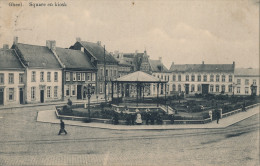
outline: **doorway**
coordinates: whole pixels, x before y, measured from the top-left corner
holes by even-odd
[[[209,88],[209,84],[202,84],[202,94],[208,94]]]
[[[23,88],[19,88],[20,102],[20,104],[23,104],[24,103],[23,94]]]
[[[44,90],[40,90],[40,102],[43,103],[44,103]]]
[[[77,85],[77,99],[82,99],[82,85]]]
[[[185,84],[185,94],[189,94],[189,84]]]
[[[2,87],[0,90],[0,105],[3,105],[4,103],[4,89]]]

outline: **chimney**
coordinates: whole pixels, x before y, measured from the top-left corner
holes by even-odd
[[[76,37],[76,41],[79,42],[81,42],[81,38],[80,37]]]
[[[203,66],[204,65],[204,61],[202,61]]]
[[[97,43],[100,47],[101,45],[101,41],[97,41]]]
[[[46,47],[47,47],[52,50],[56,50],[56,41],[54,40],[47,40],[46,43]]]
[[[174,65],[174,62],[172,62],[172,65]]]
[[[13,40],[13,44],[17,44],[18,42],[18,37],[16,35]]]
[[[235,66],[235,61],[233,61],[233,65]]]
[[[139,53],[138,52],[138,50],[135,50],[135,54]]]
[[[9,49],[9,45],[7,44],[3,44],[3,49]]]
[[[162,62],[162,57],[159,57],[159,61]]]

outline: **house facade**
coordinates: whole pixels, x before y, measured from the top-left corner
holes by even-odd
[[[15,38],[12,48],[16,51],[18,56],[22,62],[25,66],[25,73],[26,77],[25,78],[25,103],[42,103],[54,101],[59,101],[63,99],[62,94],[62,67],[57,58],[53,54],[51,49],[55,49],[55,45],[49,46],[43,46],[33,45],[18,43],[18,38]]]
[[[118,70],[118,62],[109,52],[105,51],[105,48],[101,46],[101,42],[99,41],[96,43],[89,42],[85,41],[82,41],[78,38],[76,43],[71,47],[71,49],[80,50],[85,53],[90,60],[93,65],[97,68],[96,81],[97,79],[96,90],[96,94],[102,97],[104,97],[106,88],[106,92],[107,96],[112,93],[111,82],[111,81],[116,79],[119,75]],[[106,87],[105,89],[105,85],[106,83]]]
[[[259,69],[247,68],[236,68],[235,71],[234,78],[235,76],[234,85],[234,94],[237,95],[259,95],[260,93],[259,84],[260,86],[260,78]]]
[[[58,47],[57,46],[53,52],[59,59],[63,67],[63,77],[62,81],[63,87],[63,95],[65,100],[69,98],[74,99],[72,100],[78,99],[76,100],[86,99],[87,97],[86,91],[88,86],[91,86],[91,93],[92,95],[96,93],[95,89],[97,84],[96,78],[97,70],[90,61],[86,55],[82,51],[78,50],[68,49]]]
[[[6,44],[3,49],[0,49],[0,106],[23,104],[25,103],[25,67],[21,62],[18,57],[15,50],[11,49],[10,50]]]
[[[216,94],[233,94],[234,71],[235,67],[235,62],[232,64],[206,64],[205,65],[203,61],[202,64],[172,64],[170,68],[171,75],[169,81],[170,86],[169,90],[172,94],[176,93],[178,94],[182,92],[186,94],[209,94],[207,93]]]

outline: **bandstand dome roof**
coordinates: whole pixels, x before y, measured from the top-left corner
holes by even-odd
[[[131,73],[129,74],[119,78],[113,82],[132,82],[139,83],[137,82],[148,83],[164,83],[167,81],[161,81],[160,79],[153,76],[144,72],[140,71],[135,71],[137,72]]]

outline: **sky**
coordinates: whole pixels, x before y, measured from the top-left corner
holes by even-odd
[[[18,42],[23,43],[37,45],[45,45],[47,40],[56,40],[56,46],[67,48],[75,43],[76,37],[80,37],[81,40],[93,42],[101,41],[101,44],[106,46],[107,51],[112,52],[116,50],[124,53],[142,52],[146,50],[151,59],[157,59],[161,57],[164,64],[169,68],[173,61],[176,64],[199,64],[203,61],[207,64],[232,64],[234,60],[237,67],[248,67],[259,68],[259,0],[153,0],[112,0],[108,1],[102,0],[97,1],[91,0],[60,0],[54,1],[44,0],[18,1],[20,0],[6,1],[0,0],[0,47],[4,44],[12,45],[14,35],[19,37]],[[46,6],[44,7],[31,7],[28,2],[47,4],[57,2],[66,3],[65,7]],[[9,2],[17,3],[22,2],[22,7],[17,7],[9,6]]]

